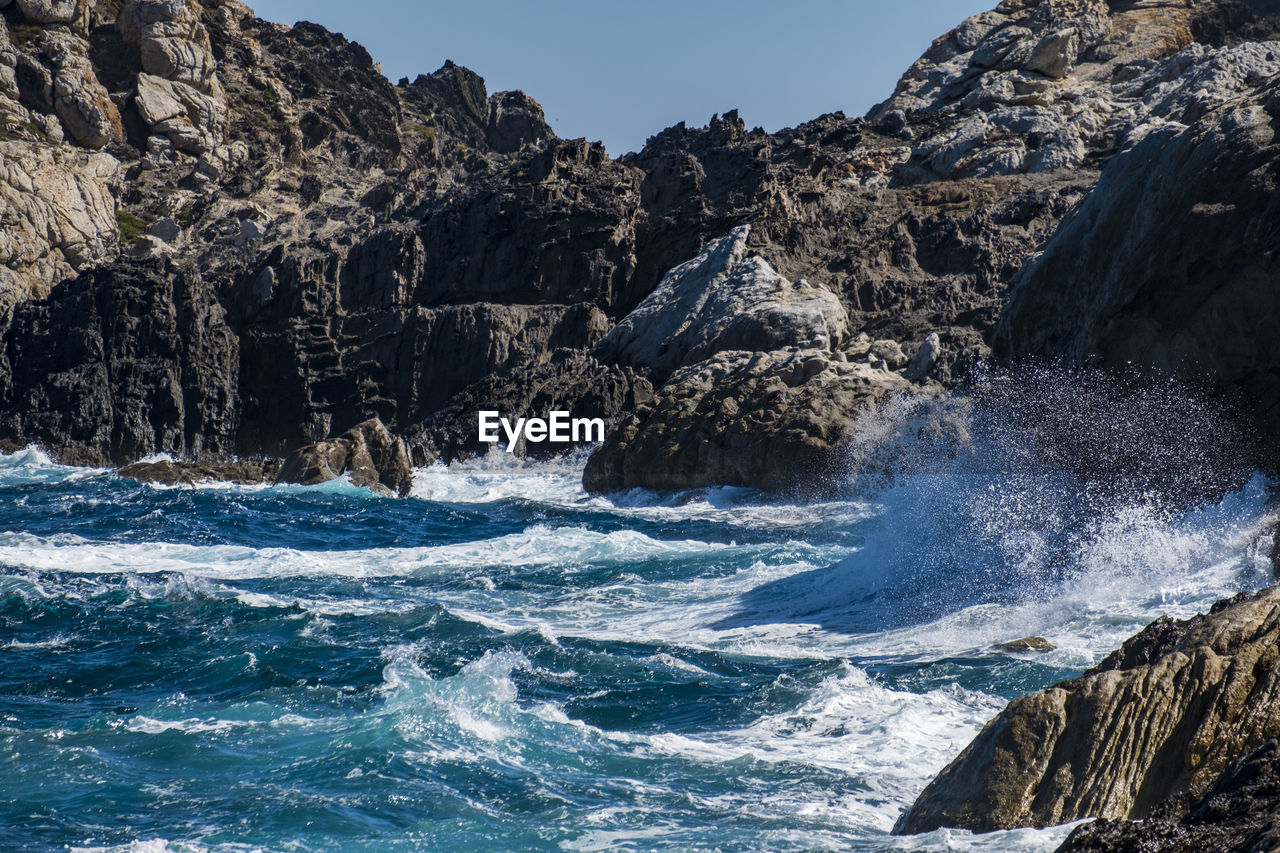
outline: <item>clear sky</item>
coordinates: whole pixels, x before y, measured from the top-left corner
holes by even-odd
[[[392,80],[437,70],[448,58],[484,76],[490,93],[519,88],[539,101],[558,136],[604,141],[611,156],[640,148],[647,137],[681,120],[701,127],[712,115],[737,108],[749,128],[759,125],[772,132],[836,110],[859,116],[890,94],[898,77],[938,37],[970,15],[997,5],[995,0],[573,0],[247,0],[261,18],[286,23],[310,19],[363,44]]]

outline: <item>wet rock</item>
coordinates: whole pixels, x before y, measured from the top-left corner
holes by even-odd
[[[144,483],[191,486],[204,482],[231,482],[241,484],[269,483],[275,481],[281,466],[280,460],[234,460],[225,462],[197,463],[169,460],[137,462],[117,468],[117,473],[122,477]]]
[[[915,834],[947,826],[980,831],[1065,823],[1087,817],[1147,818],[1161,805],[1163,815],[1177,820],[1187,814],[1189,803],[1202,796],[1230,764],[1280,734],[1280,644],[1280,586],[1238,597],[1184,623],[1159,620],[1098,666],[1078,678],[1014,700],[928,785],[894,831]]]
[[[1042,637],[1036,636],[1030,636],[1025,638],[995,644],[992,648],[997,651],[1014,654],[1031,652],[1046,653],[1054,650],[1058,647]]]
[[[1187,129],[1177,125],[1153,133],[1111,162],[1091,196],[1054,236],[1042,255],[1025,269],[1000,320],[994,343],[999,354],[1012,359],[1035,357],[1174,378],[1233,402],[1256,426],[1262,445],[1257,463],[1274,470],[1280,463],[1275,420],[1280,409],[1280,359],[1272,343],[1280,324],[1280,278],[1273,247],[1280,244],[1280,143],[1273,130],[1280,117],[1280,88],[1272,82],[1253,97],[1209,114]]]
[[[353,484],[387,495],[407,495],[412,485],[413,469],[408,450],[403,440],[393,436],[379,420],[373,419],[360,424],[338,437],[302,447],[285,459],[275,482],[313,485],[333,480],[347,474]]]
[[[642,406],[613,431],[589,460],[584,473],[584,486],[591,492],[608,492],[637,487],[668,491],[726,485],[781,491],[802,487],[831,488],[844,474],[842,448],[851,437],[855,414],[910,386],[899,375],[867,365],[834,360],[829,352],[813,349],[762,353],[734,351],[719,353],[703,362],[676,371],[648,405]]]

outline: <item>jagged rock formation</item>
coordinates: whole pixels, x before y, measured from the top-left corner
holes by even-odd
[[[629,424],[631,407],[703,394],[693,388],[661,390],[671,374],[739,348],[786,354],[779,346],[816,347],[831,364],[813,376],[842,374],[853,361],[919,382],[951,383],[978,357],[1013,280],[1093,186],[1106,162],[1172,123],[1187,123],[1257,89],[1276,63],[1263,1],[1197,0],[1176,4],[1090,0],[1009,0],[942,37],[866,120],[834,114],[774,134],[748,129],[736,113],[714,118],[706,128],[673,127],[651,138],[642,151],[612,160],[598,144],[557,139],[536,102],[518,91],[489,95],[480,76],[450,62],[432,74],[391,85],[364,49],[313,24],[271,25],[234,0],[29,0],[0,9],[0,164],[0,439],[40,442],[68,462],[126,462],[161,451],[205,465],[239,456],[280,456],[374,417],[412,440],[418,461],[475,452],[468,409],[484,399],[524,408],[550,404]],[[687,304],[658,294],[627,324],[669,271],[734,229],[750,225],[739,247],[752,300],[705,300],[724,327],[689,326],[656,355],[639,320],[661,304]],[[714,392],[724,405],[756,400],[756,379],[721,365],[716,376],[745,378],[741,390]],[[843,434],[801,415],[792,434],[829,437]],[[778,327],[780,303],[807,306]]]
[[[299,449],[285,459],[276,478],[277,483],[312,485],[330,481],[348,474],[353,485],[365,487],[386,495],[405,495],[412,487],[413,471],[407,447],[402,439],[393,436],[379,420],[372,419],[354,427],[339,437],[318,442]]]
[[[672,269],[649,296],[611,330],[598,349],[608,359],[648,369],[665,378],[678,368],[691,365],[725,350],[769,351],[792,347],[837,350],[848,335],[848,314],[832,292],[802,280],[794,284],[777,274],[763,257],[747,257],[748,226],[740,226],[724,237],[708,244],[695,258]]]
[[[1080,678],[1013,700],[924,791],[895,830],[915,834],[946,826],[978,831],[1065,823],[1087,817],[1146,818],[1160,805],[1165,818],[1181,819],[1232,763],[1280,734],[1280,586],[1254,595],[1245,594],[1217,605],[1208,613],[1180,623],[1162,617]]]
[[[548,363],[510,375],[497,374],[474,384],[451,398],[447,405],[405,436],[414,448],[415,460],[420,464],[436,459],[450,460],[486,454],[494,446],[479,441],[477,415],[479,411],[496,411],[513,421],[520,418],[545,418],[553,411],[567,412],[571,418],[604,419],[610,431],[629,413],[652,400],[653,386],[646,378],[630,368],[602,363],[581,350],[561,349],[553,353]],[[520,443],[512,452],[528,455],[554,455],[596,439],[558,443]]]

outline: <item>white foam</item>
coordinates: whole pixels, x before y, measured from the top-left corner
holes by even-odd
[[[95,543],[74,537],[41,537],[23,533],[0,533],[0,563],[23,569],[85,573],[139,573],[178,572],[200,578],[239,579],[333,575],[357,578],[408,576],[447,570],[511,567],[582,566],[743,550],[734,546],[690,540],[658,540],[634,531],[595,532],[583,527],[550,527],[535,524],[524,531],[487,540],[431,547],[370,549],[345,551],[316,551],[224,545],[204,546],[158,542],[136,544]]]
[[[0,486],[28,484],[56,483],[78,481],[107,473],[108,469],[102,468],[64,466],[53,462],[45,452],[33,445],[11,454],[0,454]]]

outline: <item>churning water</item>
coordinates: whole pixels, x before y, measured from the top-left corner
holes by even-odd
[[[915,428],[921,405],[907,403],[880,425],[879,455],[928,460],[853,479],[843,498],[793,503],[730,488],[668,497],[645,493],[589,498],[579,487],[583,456],[533,464],[503,455],[418,471],[411,499],[383,499],[351,486],[161,488],[130,483],[107,471],[58,467],[34,449],[0,458],[0,846],[16,850],[244,851],[395,850],[1053,850],[1068,830],[890,837],[902,809],[1011,697],[1079,673],[1158,615],[1189,616],[1219,598],[1269,583],[1268,484],[1258,477],[1191,510],[1149,488],[1121,496],[1082,485],[1054,455],[985,428],[940,452]],[[1049,654],[1001,655],[993,643],[1039,634],[1058,646]]]

